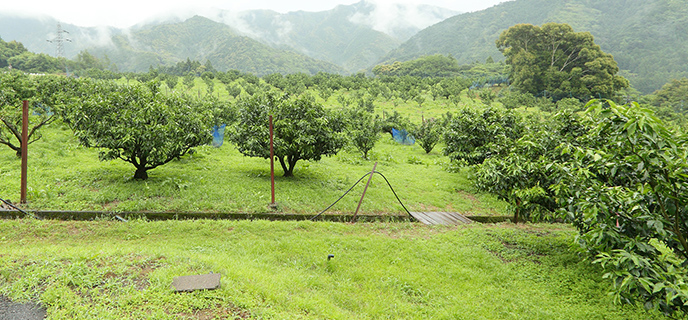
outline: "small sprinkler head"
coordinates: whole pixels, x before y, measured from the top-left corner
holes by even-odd
[[[328,254],[327,259],[328,261],[333,258],[334,258],[334,254]]]

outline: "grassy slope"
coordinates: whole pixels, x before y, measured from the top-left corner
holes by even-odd
[[[335,223],[243,221],[89,222],[49,222],[30,220],[0,221],[0,293],[18,300],[41,300],[53,318],[152,319],[194,318],[199,319],[234,316],[273,319],[367,319],[385,318],[406,319],[651,319],[660,317],[635,308],[614,306],[606,292],[609,284],[601,281],[601,270],[568,250],[575,231],[563,225],[510,226],[506,225],[477,225],[457,227],[428,227],[415,223],[339,224]],[[211,271],[222,273],[222,288],[215,291],[174,294],[169,287],[174,276],[207,273]],[[335,254],[334,260],[326,261],[327,254]]]
[[[135,168],[131,165],[119,160],[104,162],[98,161],[97,151],[79,146],[67,126],[56,122],[43,130],[44,137],[29,147],[28,209],[61,210],[155,211],[266,212],[270,201],[270,160],[242,156],[229,141],[219,149],[206,146],[198,148],[196,153],[150,171],[148,181],[131,181]],[[395,143],[388,134],[384,134],[369,156],[371,160],[363,160],[355,150],[344,150],[337,155],[317,162],[299,161],[293,178],[283,178],[280,166],[276,162],[276,200],[282,213],[317,213],[335,201],[361,177],[371,170],[375,161],[379,162],[377,170],[386,176],[407,208],[412,211],[455,211],[471,215],[505,215],[505,205],[493,196],[476,192],[468,180],[469,170],[464,168],[458,173],[451,173],[446,170],[451,164],[448,157],[442,155],[441,145],[427,155],[419,146],[402,146]],[[361,209],[362,213],[403,214],[403,210],[383,179],[377,175],[373,180]],[[20,162],[9,148],[0,148],[0,198],[18,201],[20,173]],[[423,108],[418,108],[415,102],[402,103],[395,109],[419,124],[421,117],[435,117],[452,109],[445,100],[432,101],[428,99]],[[364,180],[329,212],[354,213],[364,185]],[[226,89],[217,81],[215,93],[222,99],[227,99]],[[389,102],[377,100],[380,110],[390,111],[395,107]],[[197,78],[192,92],[205,92],[205,84]],[[334,108],[339,107],[334,96],[324,104]]]

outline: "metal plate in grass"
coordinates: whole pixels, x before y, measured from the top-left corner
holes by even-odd
[[[46,315],[46,310],[39,305],[31,302],[25,303],[17,303],[4,296],[0,296],[0,320],[38,320],[45,319]]]
[[[178,292],[189,292],[199,290],[212,290],[220,288],[220,283],[221,273],[209,273],[211,274],[197,275],[184,276],[174,277],[172,285],[172,289]]]

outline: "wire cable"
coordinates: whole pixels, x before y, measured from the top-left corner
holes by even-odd
[[[371,174],[370,172],[365,174],[345,192],[342,196],[329,206],[318,214],[309,220],[313,221],[321,215],[332,207],[348,194],[351,190],[367,176]]]
[[[390,183],[386,177],[381,173],[377,171],[373,172],[376,173],[383,177],[387,183],[393,193],[400,204],[407,213],[407,214],[413,218],[413,217],[409,211],[402,202],[395,191]]]
[[[399,198],[388,179],[381,173],[377,171],[373,171],[365,174],[355,183],[341,196],[333,203],[315,216],[310,219],[312,221],[320,216],[332,207],[342,199],[359,183],[366,177],[369,175],[376,173],[383,177],[392,192],[402,207],[412,219],[415,219]]]
[[[20,212],[32,217],[35,219],[42,220],[41,218],[31,213],[25,211],[15,206],[11,203],[1,198],[0,197],[0,201]]]

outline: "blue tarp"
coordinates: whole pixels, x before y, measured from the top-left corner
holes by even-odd
[[[404,129],[398,130],[393,128],[392,130],[392,134],[394,138],[395,141],[403,145],[413,145],[415,142],[415,138],[411,135]]]
[[[213,128],[213,137],[212,146],[219,148],[223,143],[226,124],[223,124],[219,126],[215,125]]]

